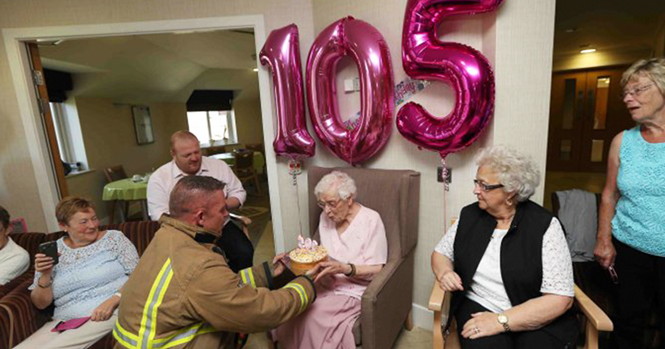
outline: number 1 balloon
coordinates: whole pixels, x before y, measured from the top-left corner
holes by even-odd
[[[314,156],[315,150],[315,143],[307,130],[305,115],[299,43],[298,28],[294,23],[285,27],[271,31],[259,55],[262,65],[268,65],[272,71],[274,96],[277,110],[277,134],[273,143],[273,147],[276,154],[282,156],[287,156],[294,160],[301,158]]]

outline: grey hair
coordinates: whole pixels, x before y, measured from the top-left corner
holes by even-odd
[[[625,87],[627,83],[635,80],[640,77],[646,77],[653,81],[659,90],[661,95],[665,96],[665,58],[653,58],[646,60],[640,60],[636,62],[623,73],[620,86]]]
[[[345,200],[356,194],[357,189],[354,180],[346,173],[339,171],[334,171],[322,177],[315,187],[314,189],[314,193],[317,198],[322,194],[331,190],[335,190],[340,199]]]
[[[484,148],[477,157],[476,162],[477,166],[488,166],[497,176],[500,184],[504,185],[503,190],[508,193],[515,193],[515,198],[519,203],[528,200],[534,193],[540,181],[540,173],[535,162],[531,158],[503,145]]]

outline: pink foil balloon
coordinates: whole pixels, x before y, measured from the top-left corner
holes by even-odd
[[[490,120],[493,112],[494,100],[494,77],[489,62],[480,52],[463,44],[451,42],[441,42],[437,37],[438,26],[445,17],[453,15],[482,13],[495,10],[503,0],[454,1],[450,0],[409,0],[406,9],[403,31],[402,51],[403,67],[409,76],[416,79],[438,80],[447,82],[453,87],[456,97],[456,103],[452,112],[443,119],[434,118],[421,105],[411,102],[400,109],[397,118],[397,126],[399,131],[405,138],[421,147],[436,151],[444,158],[450,153],[464,149],[476,140]]]
[[[310,50],[306,70],[306,89],[309,102],[310,117],[317,135],[323,144],[340,158],[353,165],[360,163],[374,156],[388,141],[392,128],[392,118],[394,111],[394,81],[389,49],[384,39],[377,29],[363,21],[348,17],[336,21],[321,32],[315,40]],[[336,92],[336,69],[340,59],[346,55],[354,60],[359,70],[361,101],[361,115],[357,126],[351,130],[346,129],[340,117]]]
[[[294,159],[314,156],[315,150],[315,143],[308,131],[306,126],[302,76],[300,56],[298,28],[294,23],[285,27],[271,31],[259,55],[262,65],[268,65],[272,71],[274,96],[277,110],[277,134],[273,143],[274,150],[277,155],[286,156]]]

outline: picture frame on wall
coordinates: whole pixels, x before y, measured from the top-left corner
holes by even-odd
[[[151,118],[150,111],[149,107],[145,106],[133,105],[132,110],[133,118],[135,130],[137,143],[138,145],[142,145],[154,143],[154,137]]]

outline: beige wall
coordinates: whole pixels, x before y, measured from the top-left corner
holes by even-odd
[[[106,217],[106,205],[101,200],[102,189],[106,182],[103,172],[104,168],[122,164],[128,176],[149,172],[170,161],[169,146],[170,135],[178,130],[187,128],[186,113],[186,106],[181,103],[134,103],[149,106],[151,114],[154,134],[154,143],[143,145],[137,145],[131,109],[129,104],[116,104],[111,100],[103,98],[87,98],[79,97],[75,99],[85,145],[89,167],[94,172],[75,176],[68,179],[70,194],[84,196],[94,200],[98,208],[98,214],[101,219]]]
[[[29,2],[9,1],[0,2],[0,29],[51,26],[58,26],[179,19],[201,18],[243,15],[264,15],[266,32],[291,23],[299,25],[303,46],[308,47],[312,39],[312,21],[311,0],[294,0],[288,1],[256,0],[252,1],[240,0],[204,0],[193,3],[178,0],[113,2],[101,0],[38,0]],[[6,48],[0,44],[0,120],[2,124],[0,128],[0,201],[15,217],[25,217],[29,228],[36,231],[44,231],[48,229],[41,205],[28,144],[34,140],[27,139],[17,102],[17,97],[9,67]],[[283,180],[289,180],[286,174]]]
[[[451,18],[442,25],[443,40],[461,42],[483,51],[494,67],[496,76],[496,99],[495,114],[490,126],[475,144],[466,150],[448,156],[447,162],[453,169],[453,180],[449,192],[445,192],[442,185],[436,182],[436,167],[441,164],[439,155],[433,152],[421,150],[400,136],[395,127],[389,142],[382,152],[361,166],[372,168],[412,169],[421,172],[420,217],[416,255],[414,301],[418,305],[413,313],[417,324],[427,323],[425,310],[433,279],[429,263],[431,251],[442,236],[452,217],[458,216],[462,207],[475,201],[472,183],[476,169],[473,158],[480,146],[499,143],[511,145],[534,157],[544,172],[546,155],[546,140],[549,103],[555,1],[510,0],[504,3],[497,13]],[[397,0],[370,0],[362,1],[314,1],[314,26],[317,33],[333,22],[347,15],[369,22],[380,31],[390,48],[396,84],[406,78],[401,61],[401,39],[405,2]],[[449,112],[454,104],[454,97],[450,89],[442,83],[434,83],[411,99],[423,105],[433,114],[443,116]],[[305,164],[336,165],[347,166],[319,145],[315,158]],[[358,93],[338,94],[344,119],[351,111],[348,106],[358,109]],[[309,199],[303,186],[299,186],[301,204]],[[349,76],[356,66],[344,68],[340,75]],[[542,202],[542,186],[533,200]]]
[[[619,52],[603,52],[599,51],[594,53],[584,54],[579,54],[560,56],[554,57],[553,71],[563,71],[567,70],[591,68],[619,65],[628,65],[640,59],[648,58],[652,56],[652,51],[648,50],[637,50],[639,51]]]
[[[233,106],[236,120],[236,124],[238,136],[238,142],[244,144],[250,144],[263,143],[263,129],[260,103],[258,99],[254,100],[239,99],[234,101]]]
[[[496,74],[496,112],[490,127],[476,143],[466,150],[448,157],[448,164],[453,167],[453,181],[449,193],[435,180],[436,168],[441,162],[438,154],[418,149],[399,135],[395,128],[387,146],[375,158],[361,165],[370,168],[413,169],[422,173],[419,240],[416,257],[415,284],[416,324],[427,323],[426,303],[433,278],[429,266],[429,256],[452,216],[457,216],[461,207],[474,201],[471,182],[475,175],[474,155],[481,145],[505,143],[515,146],[533,156],[544,171],[545,162],[554,16],[554,0],[511,0],[505,2],[497,13],[451,19],[443,25],[445,39],[465,43],[482,51],[494,66]],[[378,28],[390,46],[396,83],[406,78],[401,63],[401,37],[405,0],[338,0],[334,1],[308,0],[275,1],[271,0],[206,0],[194,3],[175,0],[163,0],[158,3],[141,1],[118,4],[100,0],[80,0],[72,1],[36,0],[29,2],[3,2],[0,6],[0,24],[3,28],[151,20],[164,19],[261,14],[265,16],[266,32],[295,22],[300,28],[301,59],[304,64],[315,34],[334,21],[348,15],[364,20]],[[0,197],[21,194],[25,203],[13,203],[10,207],[26,215],[29,208],[37,207],[39,198],[26,146],[28,140],[22,140],[21,124],[4,48],[0,48],[0,115],[9,122],[14,139],[0,138],[0,167],[2,171]],[[278,189],[281,195],[283,240],[284,248],[293,248],[300,226],[307,227],[307,215],[291,208],[307,207],[306,174],[298,177],[298,186],[292,186],[285,159],[277,158]],[[449,88],[440,83],[435,83],[414,98],[436,115],[446,115],[454,103],[454,98]],[[345,164],[318,145],[316,157],[304,161],[304,168],[313,165],[336,166]],[[6,168],[17,166],[18,177],[6,175]],[[44,224],[39,214],[34,214],[35,225]],[[542,186],[534,199],[542,203]],[[8,133],[3,128],[0,135]]]

